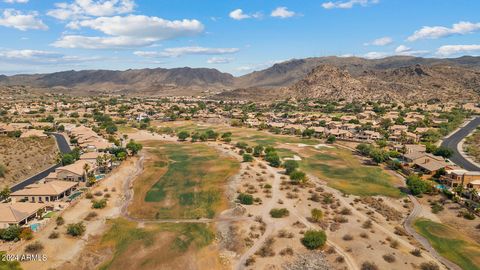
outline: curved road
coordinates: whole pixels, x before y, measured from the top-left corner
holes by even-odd
[[[43,171],[38,173],[35,175],[30,177],[25,180],[10,187],[11,191],[14,192],[22,189],[29,185],[34,183],[44,178],[50,174],[50,173],[56,171],[54,170],[61,166],[61,164],[57,164]],[[49,134],[54,136],[59,150],[61,154],[69,153],[71,150],[69,145],[65,138],[62,134],[54,133],[49,133]]]
[[[479,126],[480,126],[480,117],[476,117],[466,125],[462,127],[457,131],[449,136],[450,137],[445,138],[441,144],[441,146],[446,147],[454,151],[453,155],[450,159],[451,161],[467,170],[472,171],[480,171],[480,167],[479,167],[468,160],[461,154],[458,148],[459,143]]]

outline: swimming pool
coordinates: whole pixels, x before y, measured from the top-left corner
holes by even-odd
[[[40,225],[39,223],[35,223],[30,225],[31,230],[35,232],[39,229]]]

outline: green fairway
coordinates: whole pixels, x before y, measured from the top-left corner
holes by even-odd
[[[239,170],[239,162],[230,158],[220,155],[216,150],[201,143],[157,143],[146,144],[151,147],[149,151],[154,156],[151,162],[146,163],[144,174],[136,183],[137,187],[135,191],[136,196],[143,196],[143,202],[135,200],[132,212],[146,218],[211,218],[216,214],[218,209],[226,203],[223,195],[223,189],[227,179]]]
[[[480,245],[467,237],[457,230],[442,224],[426,219],[417,219],[414,224],[415,229],[430,242],[433,247],[444,257],[458,265],[465,270],[476,270],[480,269]]]
[[[363,196],[383,195],[393,197],[400,197],[402,194],[399,189],[393,186],[393,177],[385,172],[382,168],[375,166],[368,166],[364,165],[348,150],[336,148],[323,148],[318,150],[314,149],[304,150],[309,155],[303,155],[300,164],[302,169],[318,177],[327,181],[328,185],[345,193]]]
[[[278,153],[281,158],[291,158],[295,155],[301,157],[300,165],[301,169],[322,179],[327,181],[328,185],[345,193],[362,196],[383,195],[391,197],[400,197],[403,195],[398,188],[394,186],[396,179],[377,166],[368,166],[361,164],[360,160],[349,150],[333,147],[321,147],[317,149],[313,147],[324,142],[315,138],[309,139],[293,136],[272,134],[268,132],[247,128],[240,128],[224,126],[202,126],[198,125],[194,122],[186,122],[184,123],[177,123],[172,128],[178,132],[182,130],[193,131],[204,131],[209,128],[221,133],[227,131],[232,132],[232,139],[236,142],[240,141],[245,142],[251,146],[260,145],[266,146],[269,145],[276,147]],[[161,195],[161,186],[158,191]]]

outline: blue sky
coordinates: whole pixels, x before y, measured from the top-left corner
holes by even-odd
[[[37,73],[76,69],[108,69],[123,70],[131,68],[180,67],[184,66],[213,68],[239,75],[268,67],[277,62],[298,58],[333,55],[378,58],[394,55],[410,55],[428,57],[457,57],[463,55],[480,55],[480,1],[466,0],[285,0],[276,1],[254,0],[34,0],[0,0],[0,52],[0,74]]]

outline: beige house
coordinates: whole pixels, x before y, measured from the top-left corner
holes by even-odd
[[[57,168],[54,173],[52,173],[46,177],[46,181],[56,180],[73,181],[84,181],[85,179],[85,166],[87,163],[91,171],[95,168],[95,163],[90,162],[85,160],[79,160],[74,163],[66,166]]]
[[[70,195],[78,186],[78,182],[64,181],[54,181],[41,184],[33,184],[28,186],[21,190],[12,193],[10,196],[13,202],[25,201],[33,203],[42,203],[56,201],[60,199]]]
[[[462,185],[467,188],[474,188],[480,191],[480,172],[476,171],[469,171],[462,169],[455,170],[447,170],[447,174],[441,177],[440,180],[445,184],[451,187],[456,187]]]
[[[2,203],[0,206],[0,228],[8,228],[9,226],[16,225],[22,226],[28,224],[28,222],[36,218],[40,217],[41,213],[44,211],[47,206],[45,204],[37,203]]]

